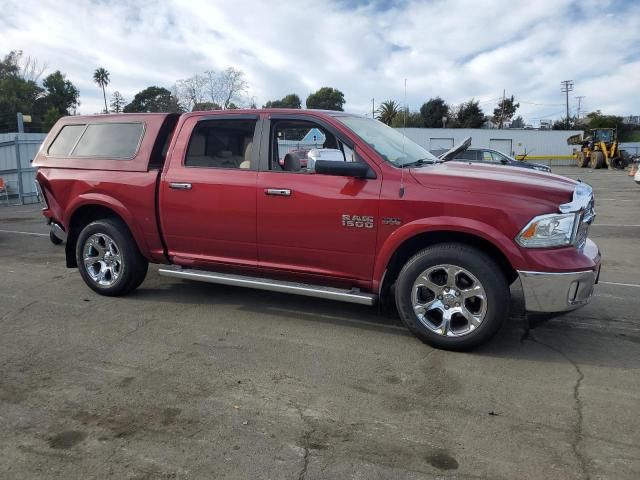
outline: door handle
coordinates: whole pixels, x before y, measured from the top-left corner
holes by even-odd
[[[190,183],[182,183],[170,182],[169,184],[169,188],[179,190],[191,190],[192,188],[192,184]]]
[[[291,194],[291,190],[289,189],[284,189],[268,188],[264,190],[266,195],[279,196],[290,196]]]

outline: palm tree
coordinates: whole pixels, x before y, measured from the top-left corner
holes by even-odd
[[[107,105],[105,88],[109,83],[109,72],[105,68],[101,67],[96,69],[93,75],[93,80],[98,86],[102,88],[103,92],[104,101],[105,107],[105,113],[108,113],[108,109]]]
[[[390,126],[393,120],[400,112],[400,107],[398,103],[392,100],[388,100],[381,103],[378,109],[376,118],[383,123]]]

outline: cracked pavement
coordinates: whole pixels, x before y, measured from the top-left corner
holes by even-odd
[[[604,258],[601,282],[590,306],[550,320],[525,317],[521,311],[521,293],[515,285],[512,317],[493,341],[475,352],[462,354],[431,349],[410,335],[392,312],[330,301],[161,278],[153,267],[139,291],[126,298],[101,298],[84,286],[77,271],[65,269],[63,249],[51,244],[36,205],[0,208],[0,478],[15,479],[346,479],[515,478],[546,479],[640,479],[640,288],[618,284],[639,284],[640,226],[640,188],[622,172],[554,169],[558,172],[587,180],[595,188],[598,216],[590,236],[600,245]],[[40,233],[44,236],[1,231]]]

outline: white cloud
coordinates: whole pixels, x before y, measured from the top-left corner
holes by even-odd
[[[407,99],[413,109],[437,94],[452,104],[473,98],[480,99],[485,112],[490,113],[503,89],[521,101],[520,113],[530,121],[563,115],[560,80],[574,79],[576,95],[586,95],[583,108],[614,114],[640,114],[640,10],[636,2],[568,0],[478,2],[469,0],[380,2],[303,0],[284,2],[229,0],[179,2],[175,0],[51,1],[25,2],[5,0],[0,19],[0,55],[17,48],[47,64],[50,70],[60,69],[80,88],[83,114],[101,111],[101,93],[92,81],[92,71],[100,65],[111,71],[110,93],[117,89],[130,100],[136,92],[150,85],[170,87],[175,81],[205,70],[220,70],[230,65],[244,70],[259,104],[295,91],[303,98],[320,86],[333,86],[345,92],[348,110],[363,113],[370,111],[371,98],[404,100],[403,83],[407,77]],[[608,21],[612,28],[602,28]]]

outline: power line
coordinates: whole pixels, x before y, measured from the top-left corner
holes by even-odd
[[[542,103],[534,102],[523,100],[518,100],[519,103],[530,104],[528,105],[545,106],[564,106],[564,103]]]

